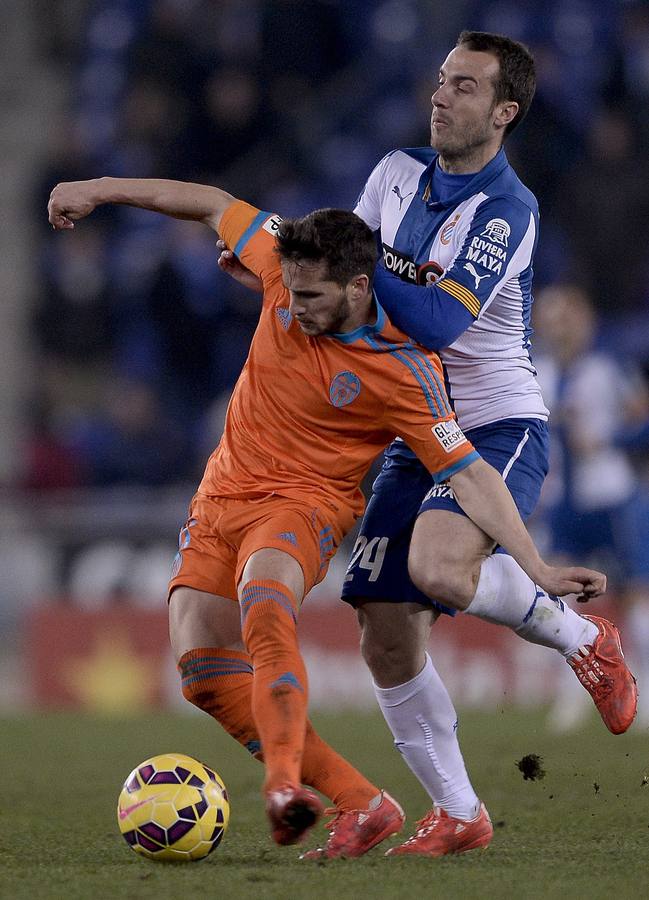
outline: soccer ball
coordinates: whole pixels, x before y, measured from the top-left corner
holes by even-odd
[[[118,800],[117,815],[119,828],[126,841],[135,852],[150,859],[168,861],[185,861],[203,859],[218,846],[227,827],[229,819],[229,802],[226,788],[219,776],[210,768],[193,758],[182,754],[171,753],[154,756],[138,765],[126,779]]]

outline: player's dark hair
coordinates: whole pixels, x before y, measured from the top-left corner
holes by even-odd
[[[325,261],[328,268],[329,279],[343,287],[353,278],[361,273],[367,275],[371,283],[378,255],[375,237],[369,227],[355,214],[346,210],[327,208],[314,211],[301,218],[282,220],[277,233],[277,247],[281,259],[299,262],[307,260],[314,262]]]
[[[456,46],[463,46],[472,51],[490,53],[498,58],[499,64],[499,75],[494,84],[495,94],[495,104],[507,101],[516,101],[519,106],[517,114],[505,129],[505,135],[509,134],[524,118],[531,104],[536,89],[536,77],[534,60],[528,48],[521,43],[503,35],[486,32],[464,30],[459,35]]]

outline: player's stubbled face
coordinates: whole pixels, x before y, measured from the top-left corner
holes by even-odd
[[[457,46],[448,56],[440,70],[437,88],[431,98],[432,105],[431,126],[431,145],[443,158],[454,159],[467,154],[476,147],[493,138],[494,83],[499,73],[499,60],[490,53],[473,51]]]
[[[351,314],[350,302],[345,288],[328,279],[327,265],[322,261],[315,263],[310,261],[298,262],[282,260],[283,281],[290,294],[290,302],[289,309],[304,333],[309,336],[316,336],[326,333],[340,333],[346,331],[346,324]]]

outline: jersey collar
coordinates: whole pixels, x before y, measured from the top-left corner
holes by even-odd
[[[509,164],[504,150],[502,146],[496,156],[459,190],[443,202],[439,201],[426,201],[429,208],[433,210],[440,210],[454,207],[481,191],[507,168]],[[438,153],[426,169],[427,177],[423,179],[425,196],[426,191],[430,191],[430,185],[433,169],[437,163]]]
[[[371,325],[367,324],[360,327],[351,332],[343,333],[332,333],[324,336],[334,339],[346,344],[350,344],[358,340],[371,335],[379,333],[383,330],[385,322],[385,313],[378,301],[375,293],[373,291],[373,296],[376,307],[377,315],[375,323]]]

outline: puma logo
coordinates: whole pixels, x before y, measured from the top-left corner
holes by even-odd
[[[403,202],[409,197],[413,195],[414,192],[410,192],[404,196],[402,196],[399,185],[394,185],[392,191],[394,193],[395,193],[399,200],[399,210],[401,210]]]
[[[490,273],[480,276],[471,262],[467,262],[463,268],[467,270],[472,275],[475,280],[475,288],[476,292],[479,289],[480,281],[486,278],[490,277]]]

